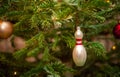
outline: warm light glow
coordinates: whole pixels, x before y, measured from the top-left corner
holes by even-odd
[[[15,71],[14,74],[15,75],[18,73]]]
[[[115,50],[116,48],[116,46],[112,46],[112,49]]]
[[[110,0],[106,0],[107,3],[110,3]]]
[[[2,30],[6,29],[7,25],[5,22],[3,22],[1,28]]]

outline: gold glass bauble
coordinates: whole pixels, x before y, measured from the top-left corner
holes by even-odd
[[[0,39],[6,39],[10,37],[12,35],[13,31],[13,24],[7,21],[2,21],[0,24]]]

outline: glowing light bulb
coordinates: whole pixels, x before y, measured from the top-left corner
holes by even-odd
[[[110,3],[110,0],[106,0],[107,3]]]
[[[17,75],[17,72],[15,70],[14,75]]]
[[[112,49],[115,50],[116,48],[115,44],[113,47],[112,45]]]

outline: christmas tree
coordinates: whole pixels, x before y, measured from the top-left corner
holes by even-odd
[[[0,38],[0,77],[120,77],[120,69],[119,65],[120,61],[119,56],[120,52],[119,51],[119,46],[120,44],[118,38],[113,37],[113,29],[120,19],[120,0],[0,0],[0,23],[7,21],[11,22],[13,25],[13,31],[12,35],[7,38]],[[73,49],[76,45],[75,42],[76,42],[74,34],[78,25],[80,28],[84,35],[82,41],[87,53],[87,59],[86,63],[82,66],[77,66],[74,62],[72,57]],[[2,34],[1,30],[0,37],[7,34]]]

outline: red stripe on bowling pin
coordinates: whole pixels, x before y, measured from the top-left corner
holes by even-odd
[[[82,39],[76,39],[76,45],[82,45]]]

